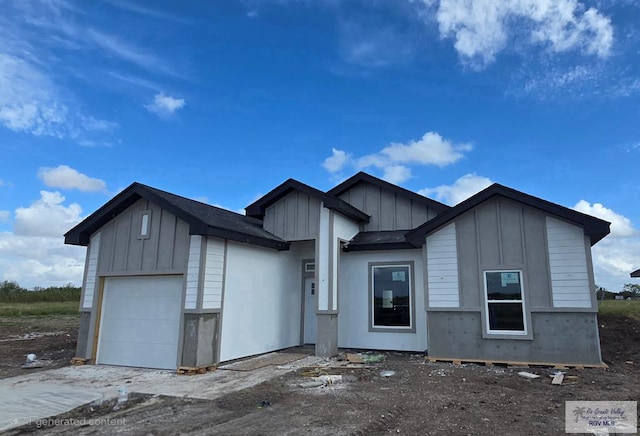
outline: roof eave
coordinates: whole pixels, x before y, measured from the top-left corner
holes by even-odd
[[[415,246],[407,242],[395,242],[393,243],[382,243],[360,244],[350,244],[344,247],[343,251],[347,252],[368,251],[394,250],[407,249],[415,249]]]
[[[591,247],[610,233],[610,223],[600,219],[530,195],[515,190],[498,184],[493,184],[484,190],[462,202],[445,212],[433,218],[417,228],[410,231],[405,235],[406,240],[415,245],[423,243],[423,239],[431,233],[469,210],[494,197],[499,196],[522,203],[572,222],[582,227],[585,234],[590,237]]]
[[[276,249],[281,251],[290,249],[290,243],[283,240],[272,239],[255,235],[251,235],[235,231],[220,228],[212,226],[208,226],[204,229],[200,229],[195,232],[189,234],[195,234],[207,236],[212,236],[244,243]]]

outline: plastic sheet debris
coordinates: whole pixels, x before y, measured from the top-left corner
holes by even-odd
[[[329,385],[330,385],[342,382],[342,375],[322,375],[318,377],[317,376],[317,381],[322,382],[324,386]]]
[[[44,365],[41,361],[37,360],[37,356],[35,354],[31,353],[27,355],[27,357],[25,363],[21,365],[21,368],[24,369],[40,368],[44,366]]]
[[[531,379],[535,379],[540,377],[540,375],[539,375],[524,371],[521,371],[516,374],[524,378]]]
[[[379,373],[381,377],[386,377],[384,378],[392,377],[394,374],[395,376],[395,371],[391,370],[384,370]]]

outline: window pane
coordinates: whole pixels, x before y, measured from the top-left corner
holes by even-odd
[[[520,272],[514,271],[507,271],[503,272],[486,272],[487,290],[487,294],[488,300],[521,300],[521,287]]]
[[[411,327],[410,286],[410,272],[408,266],[390,266],[388,267],[374,267],[373,270],[373,310],[374,326],[396,326]]]
[[[489,303],[488,306],[489,314],[488,312],[489,320],[490,330],[499,330],[524,331],[524,325],[522,305],[521,303]]]

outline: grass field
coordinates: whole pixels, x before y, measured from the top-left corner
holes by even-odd
[[[605,315],[621,315],[635,318],[640,320],[640,301],[611,300],[605,300],[599,303],[599,313]]]
[[[78,314],[79,308],[79,301],[64,301],[62,302],[45,302],[23,303],[0,303],[0,317],[40,316],[45,315],[74,315]]]

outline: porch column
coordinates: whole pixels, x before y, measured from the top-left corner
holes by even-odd
[[[316,356],[330,357],[338,354],[338,321],[337,298],[337,266],[339,245],[334,240],[333,230],[334,212],[326,208],[321,202],[318,240],[316,246],[316,277],[318,306],[316,314],[317,327],[316,332]]]

